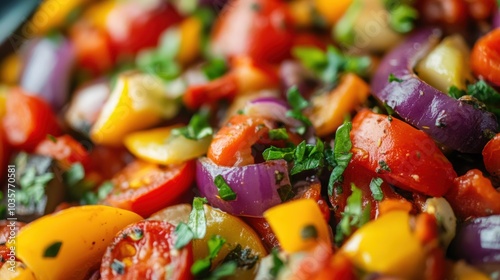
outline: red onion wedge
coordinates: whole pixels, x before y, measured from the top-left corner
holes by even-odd
[[[496,265],[500,266],[500,215],[495,215],[493,216],[483,217],[474,219],[467,222],[458,230],[456,236],[451,245],[451,252],[454,257],[465,260],[474,265],[496,264]]]
[[[492,29],[499,28],[500,26],[500,7],[498,7],[493,16],[492,23]]]
[[[285,160],[277,160],[240,167],[225,167],[216,165],[209,159],[205,157],[197,160],[197,168],[196,179],[198,188],[201,196],[206,197],[209,203],[213,206],[234,215],[262,217],[264,211],[282,202],[278,190],[281,187],[285,187],[290,186],[287,163]],[[229,186],[236,194],[236,199],[231,201],[226,201],[220,198],[218,190],[214,182],[216,175],[221,175]]]
[[[452,98],[421,80],[414,72],[413,68],[419,59],[423,58],[438,42],[441,37],[441,32],[436,29],[424,29],[414,33],[407,40],[397,47],[383,59],[375,75],[371,85],[373,94],[382,102],[388,104],[400,116],[407,122],[429,134],[433,139],[455,150],[466,153],[480,153],[492,133],[498,131],[498,123],[494,115],[488,112],[475,108],[471,105]],[[401,81],[388,82],[391,73]]]
[[[68,95],[69,84],[71,72],[75,56],[73,48],[70,42],[61,36],[61,37],[36,39],[30,42],[26,50],[23,54],[23,60],[24,66],[20,78],[20,84],[25,91],[35,93],[49,103],[54,110],[60,109],[65,102]]]

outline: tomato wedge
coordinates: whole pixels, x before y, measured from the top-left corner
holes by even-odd
[[[386,182],[403,189],[438,197],[444,195],[453,185],[453,181],[457,176],[451,164],[431,138],[425,133],[396,118],[374,113],[369,110],[363,110],[357,114],[353,121],[353,128],[351,132],[353,159],[367,170],[374,172]]]
[[[234,115],[223,128],[222,127],[214,137],[208,151],[207,156],[215,163],[222,166],[242,166],[255,163],[251,153],[251,146],[257,142],[268,130],[265,120],[260,118],[251,117],[243,115]]]
[[[175,226],[169,223],[163,221],[147,220],[143,220],[127,227],[117,234],[114,241],[107,249],[102,260],[100,272],[102,280],[111,279],[176,279],[183,280],[192,278],[190,268],[193,262],[193,253],[191,243],[179,250],[174,249],[175,239]]]
[[[38,97],[27,94],[18,89],[12,91],[7,95],[6,106],[6,113],[3,119],[3,126],[9,143],[14,147],[22,150],[31,151],[43,140],[50,134],[56,136],[60,135],[60,129],[55,114],[47,103]]]
[[[500,133],[499,133],[492,139],[486,144],[482,152],[484,164],[485,164],[485,167],[490,174],[494,176],[500,176]]]
[[[182,164],[176,165],[163,166],[138,160],[128,165],[113,178],[114,190],[110,193],[106,199],[107,203],[116,207],[133,211],[144,217],[147,217],[163,208],[171,205],[186,192],[188,191],[194,180],[195,174],[195,161],[188,161]]]
[[[500,86],[500,28],[497,28],[478,40],[475,44],[471,53],[470,61],[471,63],[471,67],[475,75],[483,78],[487,81],[497,86]]]

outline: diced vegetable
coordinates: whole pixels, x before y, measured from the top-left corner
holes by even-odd
[[[172,100],[166,95],[162,81],[158,77],[150,75],[133,72],[122,74],[119,76],[115,86],[109,98],[106,102],[97,120],[90,131],[91,140],[99,144],[118,146],[122,145],[123,137],[132,132],[143,129],[149,128],[154,125],[159,123],[163,118],[171,118],[177,114],[179,107],[175,100]]]
[[[347,255],[356,266],[368,272],[377,272],[388,276],[401,277],[406,279],[415,277],[421,273],[425,260],[425,250],[416,236],[411,230],[410,225],[410,214],[400,211],[393,211],[382,216],[378,219],[369,223],[354,233],[341,248],[341,252]]]
[[[486,144],[482,152],[485,167],[490,174],[497,177],[500,177],[500,134],[498,134]]]
[[[67,209],[51,215],[45,216],[24,227],[17,235],[17,255],[27,267],[35,273],[37,279],[43,280],[68,278],[75,279],[84,279],[94,269],[99,265],[100,259],[107,247],[112,241],[116,233],[122,228],[131,223],[139,221],[142,217],[129,211],[114,208],[107,206],[81,206]]]
[[[299,199],[276,206],[266,211],[264,216],[271,226],[277,237],[283,250],[289,253],[311,250],[319,243],[324,242],[328,244],[331,240],[328,226],[321,216],[322,215],[316,201],[309,199]]]
[[[474,46],[471,55],[471,63],[472,69],[475,75],[483,78],[490,83],[497,86],[500,86],[500,51],[498,47],[500,44],[500,28],[496,28],[477,41]]]

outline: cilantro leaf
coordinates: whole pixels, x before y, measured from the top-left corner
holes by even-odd
[[[194,114],[189,123],[188,126],[172,130],[172,135],[176,136],[177,135],[181,135],[188,139],[195,140],[199,140],[209,136],[213,136],[213,129],[210,125],[208,119],[209,118],[208,113],[209,112],[201,111],[195,115]]]
[[[370,217],[370,203],[363,209],[362,205],[363,205],[362,191],[353,184],[351,184],[352,193],[347,199],[347,203],[344,210],[342,214],[342,218],[337,227],[335,237],[335,241],[338,245],[343,241],[345,237],[350,236],[353,230],[353,227],[357,228],[361,227],[369,221]]]
[[[350,132],[352,128],[352,122],[344,122],[344,124],[339,127],[336,132],[335,138],[335,142],[333,152],[334,159],[335,161],[335,165],[331,174],[328,185],[328,194],[333,196],[333,188],[335,184],[342,181],[342,175],[346,168],[352,157],[352,153],[350,151],[352,147],[352,143],[350,137]]]
[[[179,223],[175,230],[175,232],[177,239],[174,245],[175,249],[180,249],[189,243],[193,239],[200,239],[204,237],[206,233],[206,218],[204,210],[204,204],[208,203],[206,198],[195,197],[193,201],[192,210],[190,213],[188,223]]]
[[[214,183],[217,189],[218,189],[219,197],[224,200],[227,201],[231,201],[236,199],[237,195],[226,182],[222,175],[218,174],[214,179]]]
[[[372,178],[372,179],[369,186],[373,197],[375,200],[380,201],[382,200],[384,196],[382,191],[381,188],[383,181],[381,178],[375,177],[377,178]]]

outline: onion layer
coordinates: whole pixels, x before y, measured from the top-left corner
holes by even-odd
[[[490,135],[498,130],[498,123],[494,115],[488,112],[478,109],[471,105],[452,98],[421,80],[413,71],[414,64],[436,45],[441,36],[441,32],[436,29],[424,29],[415,33],[385,57],[381,63],[371,85],[373,94],[382,102],[387,104],[400,116],[407,122],[429,134],[433,139],[455,150],[467,153],[479,153],[487,142]],[[392,74],[400,80],[389,82],[389,74]]]
[[[278,160],[238,167],[229,167],[219,166],[215,164],[209,159],[205,157],[197,160],[197,167],[196,180],[201,196],[206,197],[211,205],[232,214],[236,215],[262,217],[264,211],[282,202],[278,190],[281,187],[290,186],[287,163],[285,160]],[[221,175],[229,186],[236,194],[236,199],[231,201],[226,201],[220,198],[217,187],[214,182],[216,175]]]

